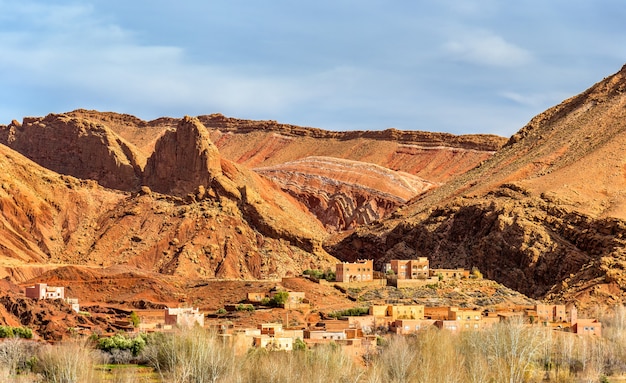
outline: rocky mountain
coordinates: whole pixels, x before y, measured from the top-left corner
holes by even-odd
[[[176,148],[178,140],[189,141],[190,137],[180,137],[176,128],[183,120],[172,118],[161,118],[147,122],[130,115],[83,110],[78,110],[61,115],[50,115],[43,118],[26,118],[23,124],[16,122],[0,128],[0,141],[47,168],[83,179],[92,179],[107,187],[136,192],[140,185],[148,185],[158,191],[178,193],[183,189],[189,192],[207,180],[192,179],[175,181],[187,183],[175,192],[169,175],[200,174],[197,167],[190,173],[176,172],[189,166],[208,168],[200,162],[212,161],[213,174],[219,167],[216,155],[210,155],[198,163],[191,162],[202,150],[219,151],[222,157],[249,167],[255,167],[278,185],[304,203],[331,232],[345,230],[383,218],[401,204],[432,186],[447,181],[451,176],[465,172],[491,156],[507,139],[491,135],[458,135],[389,129],[381,132],[333,132],[278,123],[274,121],[253,121],[228,118],[218,114],[201,116],[197,118],[208,130],[208,135],[195,137],[199,142],[216,144],[206,148]],[[384,178],[387,182],[381,189],[359,184],[360,180],[349,179],[353,173],[345,165],[337,166],[343,158],[354,166],[360,161],[360,169],[377,166],[377,171],[397,175]],[[316,157],[333,158],[337,165],[325,167],[321,173],[313,165]],[[422,186],[406,188],[406,179],[416,178]],[[325,182],[314,182],[315,188],[308,181],[321,177]],[[165,162],[173,164],[171,169],[164,169]],[[156,173],[154,161],[161,164]],[[214,177],[204,173],[201,177]]]
[[[621,71],[596,84],[581,94],[571,98],[537,116],[511,138],[503,148],[479,166],[416,198],[398,211],[387,221],[357,231],[351,235],[328,244],[330,250],[349,259],[371,255],[380,263],[389,258],[413,254],[430,256],[436,266],[478,266],[486,276],[534,297],[591,303],[622,303],[626,297],[626,257],[624,253],[626,233],[624,189],[626,185],[626,65]]]
[[[184,277],[263,278],[299,273],[306,268],[328,268],[335,260],[320,248],[325,232],[322,226],[301,204],[253,172],[221,158],[213,145],[205,140],[208,131],[195,119],[182,119],[175,131],[164,134],[156,144],[156,149],[147,162],[145,173],[118,172],[117,183],[127,185],[137,180],[148,185],[130,193],[123,190],[104,189],[95,182],[57,174],[38,165],[5,146],[0,145],[0,178],[1,244],[0,275],[10,277],[19,282],[32,278],[59,265],[70,264],[103,267],[111,265],[126,265],[157,273]],[[80,121],[72,124],[83,126],[86,136],[91,137],[104,131],[118,144],[121,140],[107,128],[88,121]],[[54,126],[59,121],[68,121],[74,117],[62,116],[48,116],[43,120]],[[109,158],[115,158],[115,145],[107,151]],[[5,132],[19,129],[14,122]],[[47,161],[61,161],[52,155]],[[38,137],[33,145],[40,145],[42,141]],[[60,157],[73,153],[64,150]],[[101,165],[110,162],[94,160]],[[103,140],[94,145],[99,148]]]
[[[324,224],[328,231],[335,232],[371,223],[387,215],[416,195],[420,194],[437,185],[433,183],[404,172],[395,171],[369,163],[325,157],[308,157],[278,165],[253,169],[258,173],[273,181],[295,198],[304,203],[311,212]]]
[[[0,142],[21,153],[41,165],[58,173],[72,175],[78,178],[96,180],[103,186],[115,189],[129,190],[137,188],[140,183],[142,168],[146,160],[133,146],[117,135],[105,125],[65,115],[49,115],[42,118],[25,118],[21,124],[17,120],[0,130]]]

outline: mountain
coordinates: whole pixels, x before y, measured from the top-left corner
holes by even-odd
[[[378,220],[392,212],[413,197],[431,188],[436,187],[434,183],[404,172],[394,171],[371,163],[326,157],[316,157],[312,156],[282,164],[253,169],[258,173],[273,181],[284,190],[306,205],[309,210],[324,224],[328,231],[335,232],[353,228]]]
[[[535,117],[509,140],[507,144],[492,157],[473,169],[456,177],[440,187],[415,198],[385,221],[373,226],[360,229],[348,236],[327,244],[327,249],[349,260],[374,253],[378,264],[395,257],[413,254],[430,257],[434,265],[447,266],[479,267],[486,276],[533,297],[564,301],[577,301],[589,304],[625,302],[626,294],[625,213],[626,157],[626,66],[617,73],[596,84],[581,94],[571,98]]]
[[[320,248],[326,232],[322,225],[297,201],[266,180],[247,169],[222,158],[208,138],[207,130],[197,119],[187,118],[180,120],[174,131],[168,131],[155,142],[155,150],[145,162],[145,171],[115,171],[108,165],[123,163],[119,143],[124,141],[106,126],[64,115],[27,120],[20,126],[14,123],[1,129],[15,147],[33,155],[48,139],[61,149],[61,139],[68,143],[63,150],[34,158],[45,164],[62,164],[64,159],[77,165],[64,168],[69,173],[103,176],[102,181],[117,182],[118,190],[111,184],[105,189],[96,182],[58,174],[36,164],[4,145],[0,145],[0,165],[4,171],[0,175],[0,247],[0,273],[22,282],[58,266],[70,264],[88,267],[107,267],[111,265],[126,265],[155,273],[190,278],[266,278],[300,273],[305,268],[329,268],[336,261]],[[88,163],[74,159],[76,152],[80,155],[103,156]],[[62,137],[52,138],[57,127]],[[126,153],[135,153],[131,143],[129,149]]]

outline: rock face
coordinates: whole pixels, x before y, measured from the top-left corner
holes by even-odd
[[[198,120],[190,117],[185,117],[178,125],[176,130],[167,132],[157,141],[154,153],[148,159],[144,174],[144,184],[159,192],[181,196],[196,191],[199,186],[209,187],[213,179],[222,175],[219,151],[211,141],[207,130]]]
[[[211,138],[224,157],[252,168],[269,167],[314,156],[329,157],[369,163],[412,174],[429,181],[437,183],[446,182],[452,176],[466,172],[490,157],[506,142],[505,138],[492,135],[469,135],[457,136],[452,134],[397,130],[336,132],[313,128],[306,128],[269,121],[253,121],[228,118],[218,114],[199,116],[199,120],[210,130]]]
[[[626,151],[626,68],[602,81],[580,95],[572,98],[534,118],[497,153],[478,167],[415,199],[379,225],[360,230],[339,242],[327,244],[332,253],[352,258],[374,255],[380,262],[400,254],[430,256],[438,266],[478,266],[484,274],[534,297],[547,297],[554,300],[612,304],[626,301],[626,257],[624,253],[626,233],[625,187]]]
[[[0,126],[0,142],[21,153],[42,166],[59,173],[74,176],[78,178],[96,180],[105,187],[124,190],[131,190],[139,186],[142,169],[145,158],[128,143],[105,126],[65,115],[50,115],[43,118],[25,118],[22,124],[14,122],[7,126]]]
[[[329,232],[341,231],[370,223],[380,219],[390,213],[413,197],[435,186],[434,184],[407,173],[393,171],[377,165],[361,162],[324,157],[308,157],[304,159],[270,167],[253,169],[258,173],[278,184],[282,189],[304,203],[307,207],[325,226]]]
[[[123,265],[134,266],[157,273],[185,278],[265,278],[296,274],[307,268],[328,268],[335,261],[320,247],[325,234],[321,224],[299,203],[253,172],[221,159],[215,147],[205,140],[206,130],[197,120],[189,119],[181,122],[179,135],[168,134],[162,137],[151,160],[152,174],[171,175],[171,180],[156,179],[151,185],[164,193],[159,193],[146,186],[133,194],[99,187],[97,183],[59,175],[39,166],[5,146],[0,145],[0,243],[0,277],[7,276],[18,281],[31,279],[49,269],[48,264],[73,264],[94,266]],[[175,150],[169,150],[166,144],[184,147],[187,155],[178,155]],[[169,170],[179,166],[177,174]]]

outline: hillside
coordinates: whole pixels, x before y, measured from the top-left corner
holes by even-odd
[[[391,170],[375,164],[327,157],[306,157],[306,158],[278,165],[253,169],[257,173],[263,175],[300,201],[324,224],[328,231],[334,232],[349,229],[378,220],[392,212],[413,197],[438,185],[407,173]]]
[[[625,221],[624,196],[626,156],[626,66],[621,71],[596,84],[578,96],[573,97],[537,116],[509,140],[506,146],[478,167],[413,200],[385,222],[360,230],[346,238],[338,238],[327,246],[335,253],[350,259],[372,254],[379,262],[398,255],[414,253],[431,257],[435,265],[450,266],[478,266],[486,276],[534,297],[570,301],[577,300],[590,304],[623,302],[626,297],[626,258],[624,252]]]
[[[139,178],[148,185],[133,193],[101,188],[95,181],[84,181],[54,173],[37,165],[5,146],[1,146],[0,203],[2,222],[0,239],[3,249],[0,259],[1,275],[8,275],[19,281],[33,277],[55,264],[73,264],[93,266],[128,265],[159,273],[183,277],[262,278],[298,273],[307,268],[323,268],[333,264],[334,260],[320,248],[325,234],[322,225],[296,201],[254,173],[222,158],[210,142],[200,139],[207,136],[206,130],[197,120],[188,118],[180,121],[176,131],[162,137],[156,144],[157,150],[147,159],[146,172]],[[120,172],[115,179],[123,184],[137,174]],[[119,158],[114,146],[108,150],[98,149],[97,153],[109,153],[109,158]],[[86,130],[102,131],[106,128],[88,123],[81,123]],[[93,169],[110,161],[94,162],[83,165]],[[66,116],[48,116],[46,121],[64,121]],[[61,137],[66,140],[93,135],[89,132],[81,135]],[[99,140],[94,146],[100,148],[106,144]],[[62,155],[48,161],[58,161]]]

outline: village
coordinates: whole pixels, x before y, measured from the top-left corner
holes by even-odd
[[[331,343],[340,346],[347,354],[357,357],[371,353],[383,337],[390,334],[409,335],[432,328],[456,333],[462,331],[481,331],[502,322],[518,321],[529,326],[541,326],[572,335],[602,337],[602,324],[596,319],[579,318],[575,305],[547,304],[521,305],[503,308],[468,308],[449,306],[429,306],[421,304],[375,304],[355,310],[348,309],[333,317],[327,316],[313,322],[294,325],[286,321],[259,324],[255,327],[240,327],[223,320],[224,314],[242,311],[250,311],[269,307],[286,310],[299,310],[309,308],[310,304],[305,292],[275,288],[268,291],[248,291],[245,302],[233,302],[214,314],[201,312],[199,308],[189,307],[167,307],[163,309],[134,310],[138,323],[118,321],[117,326],[121,331],[136,332],[168,332],[180,328],[201,327],[213,332],[232,345],[237,354],[243,354],[253,347],[271,350],[290,351],[296,349],[310,348]],[[380,271],[374,271],[372,260],[360,260],[336,264],[333,282],[307,275],[302,276],[321,284],[329,284],[340,290],[351,286],[386,285],[404,288],[411,286],[435,285],[441,281],[477,278],[476,274],[464,269],[430,269],[428,258],[423,257],[409,260],[392,260]],[[62,299],[77,313],[80,309],[78,299],[65,297],[65,288],[40,283],[25,288],[25,296],[32,299]]]

